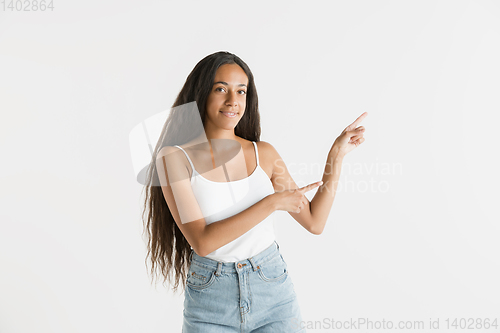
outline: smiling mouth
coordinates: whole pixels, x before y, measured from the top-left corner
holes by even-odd
[[[231,112],[219,111],[222,113],[226,116],[231,118],[236,117],[236,114],[237,116],[238,112]]]

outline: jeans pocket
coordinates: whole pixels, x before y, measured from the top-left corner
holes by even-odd
[[[205,289],[212,285],[215,280],[215,269],[209,268],[204,267],[193,262],[191,263],[186,280],[186,285],[194,289],[199,290]]]
[[[259,276],[263,281],[267,282],[271,282],[278,281],[286,277],[288,274],[287,264],[280,255],[279,255],[261,265],[258,272]]]

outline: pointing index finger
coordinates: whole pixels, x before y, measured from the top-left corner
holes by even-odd
[[[302,193],[307,192],[323,184],[323,181],[319,181],[305,186],[299,189],[299,191],[302,191]]]
[[[368,115],[368,112],[365,112],[359,116],[352,124],[348,126],[349,130],[351,130],[357,127],[362,120]]]

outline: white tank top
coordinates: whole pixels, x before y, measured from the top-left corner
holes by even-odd
[[[196,171],[192,162],[185,150],[175,145],[184,152],[193,170],[191,176],[191,186],[207,225],[235,215],[253,205],[267,196],[275,192],[271,181],[265,171],[260,167],[256,142],[252,141],[255,150],[257,166],[250,176],[240,180],[228,182],[216,182],[208,180]],[[249,258],[263,251],[275,241],[274,224],[274,212],[265,219],[241,236],[205,256],[214,260],[225,262],[234,262]]]

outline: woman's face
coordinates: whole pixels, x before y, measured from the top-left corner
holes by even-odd
[[[248,83],[248,77],[240,66],[236,64],[224,64],[217,69],[213,85],[206,103],[206,111],[207,123],[211,123],[217,127],[230,130],[234,129],[243,115],[246,105],[246,98]]]

